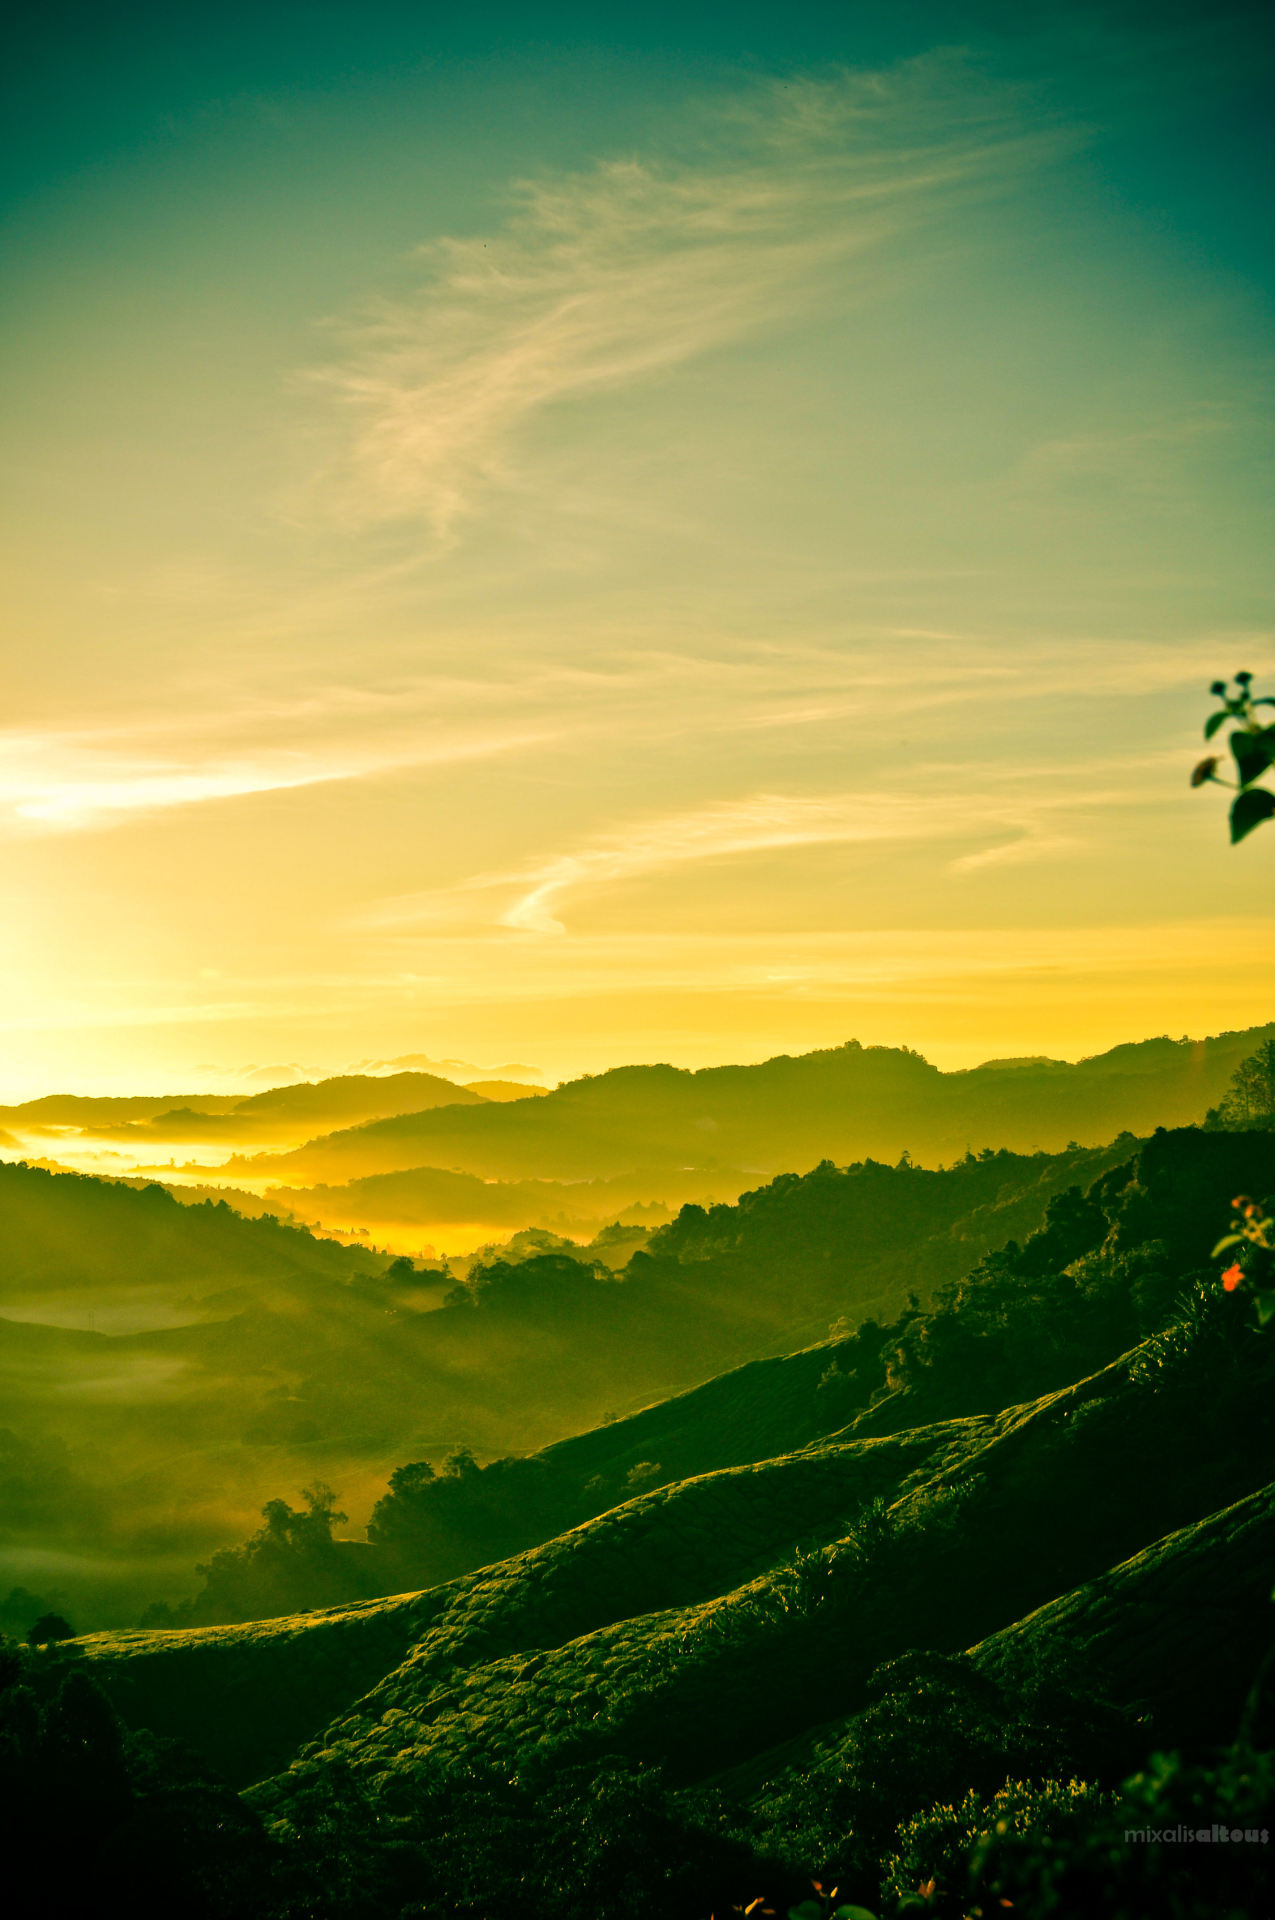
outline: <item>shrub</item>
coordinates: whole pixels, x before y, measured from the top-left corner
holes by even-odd
[[[950,1902],[956,1911],[968,1911],[970,1891],[976,1896],[983,1890],[976,1884],[971,1888],[971,1868],[990,1839],[1009,1835],[1035,1837],[1061,1831],[1079,1815],[1090,1816],[1113,1805],[1115,1796],[1089,1783],[1074,1778],[1031,1782],[1009,1779],[989,1799],[971,1789],[957,1805],[934,1805],[899,1826],[896,1852],[885,1860],[882,1871],[883,1892],[902,1902],[915,1895],[923,1896],[930,1911]]]

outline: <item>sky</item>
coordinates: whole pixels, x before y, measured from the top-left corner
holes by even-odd
[[[697,1066],[842,1043],[910,1045],[948,1068],[1021,1053],[1075,1057],[1149,1034],[1211,1033],[1275,1018],[1271,837],[1228,848],[1223,794],[1186,786],[1216,676],[1272,672],[1272,42],[1263,7],[792,4],[787,6],[102,5],[32,9],[11,48],[6,109],[0,331],[6,604],[0,744],[0,1095],[255,1085],[274,1062],[311,1075],[405,1054],[535,1064],[548,1079],[641,1059]]]

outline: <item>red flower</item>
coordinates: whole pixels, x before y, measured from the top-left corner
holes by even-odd
[[[1228,1292],[1233,1291],[1237,1288],[1245,1277],[1242,1269],[1237,1263],[1231,1265],[1221,1276],[1223,1288]]]

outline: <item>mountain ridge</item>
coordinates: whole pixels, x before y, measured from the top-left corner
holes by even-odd
[[[282,1177],[287,1184],[339,1184],[369,1175],[439,1166],[493,1180],[611,1178],[639,1164],[668,1170],[738,1168],[767,1172],[828,1157],[842,1163],[867,1157],[940,1161],[986,1145],[1055,1150],[1082,1136],[1094,1145],[1119,1133],[1197,1122],[1221,1095],[1236,1066],[1275,1025],[1199,1040],[1130,1042],[1083,1062],[980,1067],[947,1074],[908,1049],[862,1048],[857,1042],[746,1066],[681,1069],[666,1065],[627,1066],[564,1083],[535,1101],[448,1115],[445,1110],[389,1118],[314,1139],[285,1154],[232,1157],[225,1172]]]

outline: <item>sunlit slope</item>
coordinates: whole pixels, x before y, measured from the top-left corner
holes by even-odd
[[[1275,1484],[1268,1484],[1217,1512],[1168,1534],[1105,1572],[1064,1592],[968,1649],[976,1668],[1005,1689],[1009,1699],[1045,1674],[1070,1680],[1081,1697],[1095,1694],[1140,1715],[1154,1740],[1208,1747],[1232,1736],[1270,1636],[1269,1570],[1275,1555]],[[852,1713],[758,1756],[718,1778],[719,1787],[750,1802],[762,1818],[783,1819],[793,1796],[841,1775],[854,1739],[857,1721]]]
[[[88,1647],[130,1717],[190,1736],[241,1780],[279,1768],[289,1743],[317,1741],[261,1793],[265,1808],[302,1826],[337,1777],[375,1796],[410,1792],[418,1768],[470,1767],[476,1753],[505,1776],[543,1765],[655,1759],[686,1785],[729,1773],[758,1787],[785,1768],[784,1742],[836,1738],[828,1723],[860,1710],[871,1670],[913,1646],[952,1652],[1006,1633],[1027,1650],[1068,1645],[1126,1704],[1157,1703],[1156,1737],[1226,1738],[1269,1633],[1269,1567],[1275,1521],[1268,1486],[1275,1459],[1275,1343],[1209,1274],[1208,1251],[1227,1179],[1270,1184],[1275,1144],[1270,1134],[1225,1135],[1163,1132],[1089,1188],[1062,1193],[1038,1235],[1003,1249],[928,1314],[732,1373],[684,1396],[510,1466],[516,1499],[531,1510],[544,1486],[603,1507],[526,1548],[407,1598],[211,1632],[97,1638]],[[1063,1371],[1077,1353],[1111,1351],[1132,1314],[1157,1329],[1094,1370]],[[1172,1304],[1203,1270],[1205,1283],[1185,1312]],[[841,1402],[847,1423],[806,1438]],[[1155,1632],[1129,1612],[1155,1598]],[[825,1354],[842,1376],[825,1405]],[[982,1657],[1008,1672],[1004,1639]],[[781,1206],[795,1189],[780,1183],[765,1206]],[[928,1176],[881,1168],[901,1184]],[[453,1483],[468,1500],[474,1476]]]
[[[688,1784],[763,1757],[778,1744],[856,1710],[873,1667],[914,1645],[954,1650],[1009,1630],[1037,1609],[1092,1582],[1091,1604],[1073,1599],[1054,1617],[1081,1647],[1101,1631],[1112,1678],[1134,1699],[1152,1682],[1153,1652],[1121,1660],[1131,1624],[1121,1602],[1155,1572],[1162,1615],[1158,1649],[1181,1647],[1189,1614],[1225,1579],[1227,1606],[1198,1617],[1228,1630],[1226,1680],[1259,1655],[1270,1623],[1254,1604],[1275,1540],[1275,1501],[1260,1490],[1271,1463],[1211,1429],[1204,1441],[1183,1414],[1199,1381],[1161,1379],[1148,1393],[1135,1353],[1085,1382],[1026,1405],[876,1441],[820,1443],[781,1458],[695,1477],[634,1499],[536,1549],[418,1596],[241,1628],[91,1638],[84,1648],[128,1718],[188,1737],[243,1781],[278,1768],[288,1742],[318,1740],[256,1796],[263,1809],[296,1820],[330,1768],[348,1769],[368,1792],[394,1794],[423,1762],[465,1765],[475,1756],[512,1771],[549,1756],[563,1765],[615,1754],[659,1762]],[[1270,1391],[1270,1364],[1262,1352],[1248,1355],[1235,1380],[1238,1411]],[[1190,1666],[1203,1699],[1214,1693],[1204,1657]],[[1132,1568],[1120,1564],[1184,1528]],[[316,1739],[342,1691],[349,1704]],[[1043,1615],[1028,1630],[1038,1638],[1052,1629]]]
[[[828,1439],[883,1435],[969,1416],[1060,1389],[1166,1324],[1199,1286],[1214,1287],[1210,1251],[1236,1185],[1265,1192],[1275,1176],[1275,1135],[1160,1130],[1127,1158],[1121,1142],[1107,1156],[1074,1154],[1067,1165],[1090,1182],[1059,1183],[1060,1161],[988,1154],[947,1174],[872,1166],[783,1177],[732,1208],[690,1209],[632,1260],[625,1284],[598,1297],[621,1308],[677,1299],[675,1288],[690,1279],[701,1307],[789,1282],[789,1305],[838,1280],[828,1249],[853,1237],[865,1278],[881,1255],[894,1288],[948,1265],[959,1277],[923,1308],[914,1297],[856,1326],[844,1315],[831,1338],[804,1350],[746,1364],[698,1387],[535,1452],[490,1460],[403,1464],[372,1513],[366,1548],[276,1560],[234,1555],[201,1590],[187,1623],[243,1620],[369,1594],[425,1586],[534,1545],[650,1488]],[[472,1329],[523,1319],[526,1352],[573,1288],[572,1265],[555,1257],[477,1271],[472,1305],[455,1308]],[[1033,1166],[1052,1187],[1041,1224],[1020,1239],[1033,1193],[1020,1176]],[[992,1198],[941,1227],[958,1183]],[[1005,1244],[978,1259],[970,1236],[994,1225]],[[644,1329],[639,1319],[622,1345],[639,1357]],[[695,1320],[686,1312],[666,1316],[687,1336]],[[1244,1305],[1219,1294],[1229,1312]]]
[[[782,1178],[730,1208],[687,1210],[630,1262],[630,1288],[656,1291],[672,1274],[692,1275],[704,1297],[754,1294],[768,1284],[791,1282],[793,1303],[836,1269],[828,1249],[854,1240],[861,1279],[876,1273],[887,1280],[875,1317],[844,1316],[832,1340],[736,1369],[687,1392],[533,1454],[496,1460],[477,1471],[421,1481],[409,1468],[374,1511],[370,1533],[382,1587],[421,1585],[524,1548],[649,1486],[779,1452],[837,1433],[886,1434],[970,1414],[1059,1388],[1159,1326],[1194,1282],[1210,1273],[1210,1251],[1236,1183],[1263,1192],[1275,1176],[1275,1138],[1265,1132],[1237,1135],[1184,1130],[1159,1132],[1127,1158],[1124,1147],[1068,1159],[1075,1184],[1060,1179],[1061,1161],[1019,1162],[1002,1153],[959,1169],[987,1198],[942,1229],[938,1216],[951,1175],[875,1167]],[[1045,1204],[1009,1176],[1035,1164],[1052,1190]],[[950,1290],[919,1314],[905,1295],[931,1298],[933,1276],[946,1268]],[[985,1259],[974,1248],[998,1245]]]
[[[497,1767],[518,1768],[549,1741],[560,1764],[589,1764],[608,1754],[658,1761],[683,1782],[703,1779],[861,1701],[866,1680],[877,1664],[913,1646],[958,1650],[1262,1485],[1271,1463],[1224,1444],[1203,1449],[1171,1389],[1149,1408],[1125,1363],[1101,1377],[988,1422],[977,1448],[958,1430],[951,1459],[903,1484],[883,1515],[861,1505],[851,1480],[836,1488],[844,1514],[820,1557],[728,1586],[716,1567],[711,1592],[684,1598],[657,1568],[712,1566],[717,1536],[754,1537],[761,1555],[787,1512],[787,1562],[799,1540],[824,1532],[785,1484],[797,1468],[747,1469],[683,1487],[661,1506],[616,1514],[566,1541],[580,1557],[579,1588],[609,1584],[587,1561],[583,1544],[595,1527],[616,1536],[609,1560],[612,1620],[588,1629],[579,1611],[553,1633],[542,1610],[535,1635],[498,1653],[500,1599],[475,1622],[469,1651],[426,1642],[324,1736],[323,1747],[277,1788],[282,1811],[311,1768],[347,1763],[377,1791],[433,1751],[460,1765],[477,1745]],[[757,1518],[733,1511],[731,1481],[757,1481]],[[1147,1485],[1153,1459],[1164,1477]],[[564,1566],[557,1586],[575,1585]]]
[[[948,1075],[907,1050],[848,1046],[749,1066],[686,1071],[667,1066],[629,1067],[567,1083],[539,1100],[462,1111],[434,1110],[346,1130],[267,1160],[230,1161],[228,1168],[273,1175],[288,1185],[328,1184],[413,1168],[452,1168],[499,1180],[605,1178],[645,1168],[772,1172],[829,1158],[839,1163],[871,1156],[894,1161],[904,1150],[931,1165],[992,1144],[1027,1151],[1109,1140],[1120,1132],[1194,1123],[1219,1099],[1235,1067],[1271,1029],[1261,1028],[1199,1042],[1158,1040],[1125,1046],[1076,1065],[1052,1061],[996,1064]]]
[[[1129,1144],[1051,1157],[990,1156],[944,1172],[880,1166],[789,1177],[728,1216],[727,1245],[706,1249],[699,1237],[724,1235],[720,1216],[691,1216],[658,1256],[632,1263],[626,1278],[558,1255],[493,1269],[442,1311],[419,1312],[377,1260],[212,1206],[183,1208],[162,1193],[17,1168],[0,1169],[0,1192],[13,1196],[9,1239],[44,1260],[26,1296],[33,1318],[62,1318],[67,1327],[0,1324],[0,1385],[17,1451],[0,1459],[0,1581],[18,1582],[30,1553],[58,1555],[59,1589],[78,1625],[134,1620],[149,1601],[181,1599],[199,1586],[194,1564],[254,1531],[262,1504],[322,1478],[336,1488],[356,1525],[367,1516],[396,1464],[444,1459],[461,1446],[498,1456],[540,1448],[748,1361],[826,1337],[830,1322],[898,1311],[910,1287],[926,1295],[1006,1239],[1039,1227],[1051,1196],[1128,1157]],[[640,1452],[551,1479],[574,1521],[619,1497],[630,1467],[654,1460],[666,1472],[690,1472],[738,1455],[666,1454],[642,1439]],[[427,1549],[446,1572],[500,1555],[463,1536]],[[540,1539],[563,1523],[524,1500]],[[81,1285],[52,1287],[71,1253]],[[777,1430],[769,1445],[789,1447],[811,1429]],[[431,1572],[395,1583],[425,1585]]]

